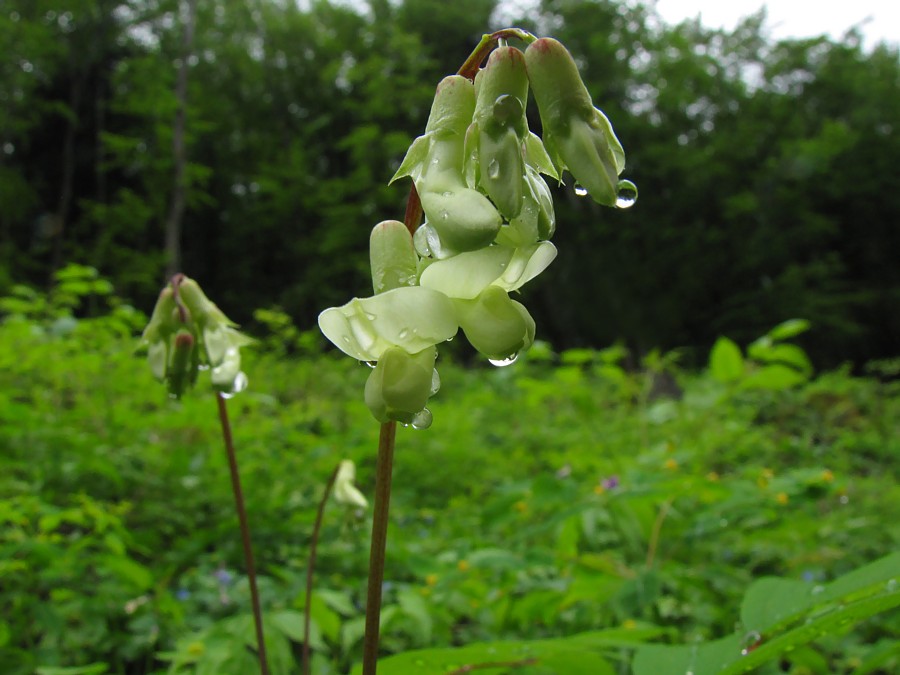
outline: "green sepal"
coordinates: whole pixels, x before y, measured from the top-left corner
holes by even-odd
[[[431,394],[436,348],[432,346],[412,355],[399,347],[391,347],[384,352],[367,380],[365,387],[365,402],[375,418],[380,422],[397,421],[407,424],[425,407]]]
[[[561,181],[560,175],[553,161],[547,151],[541,138],[529,131],[525,139],[525,155],[526,163],[531,166],[539,172],[549,176],[557,181]]]
[[[509,298],[508,293],[498,286],[490,285],[477,298],[470,300],[454,300],[461,327],[471,345],[478,351],[492,360],[505,360],[530,347],[534,340],[535,330],[535,322],[523,305]]]
[[[389,182],[391,184],[401,178],[409,176],[415,181],[419,180],[423,169],[423,165],[429,152],[432,139],[430,136],[420,136],[415,139],[408,150],[399,168]]]
[[[380,223],[374,227],[370,236],[369,250],[373,289],[376,295],[386,291],[416,284],[418,260],[409,231],[403,223],[395,220],[388,220]]]

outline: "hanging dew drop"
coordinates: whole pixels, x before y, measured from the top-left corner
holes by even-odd
[[[431,251],[428,233],[429,227],[427,224],[422,224],[415,232],[413,236],[414,247],[417,253],[422,257],[431,257],[433,252]]]
[[[488,166],[488,177],[492,180],[497,180],[500,175],[500,167],[499,163],[496,159],[492,159]]]
[[[376,367],[377,363],[376,361],[359,361],[360,365],[363,365],[373,369]]]
[[[518,353],[513,353],[507,357],[499,359],[489,359],[489,363],[496,367],[505,367],[511,365],[516,361],[518,357]]]
[[[431,385],[430,389],[429,396],[433,396],[439,392],[441,386],[441,382],[439,374],[437,369],[433,369]]]
[[[588,195],[588,190],[579,184],[575,184],[574,189],[576,196],[583,197]]]
[[[414,416],[411,422],[411,426],[415,429],[421,430],[429,428],[432,424],[433,420],[433,416],[428,408],[425,408]]]
[[[620,209],[627,209],[634,205],[637,199],[638,193],[637,187],[633,182],[626,180],[621,180],[617,186],[617,196],[615,206]]]
[[[248,385],[248,379],[246,375],[243,371],[240,371],[235,378],[234,382],[232,384],[230,391],[221,392],[222,398],[229,399],[235,395],[244,391]]]

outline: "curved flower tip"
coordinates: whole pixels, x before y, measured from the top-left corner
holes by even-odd
[[[356,472],[355,465],[352,460],[342,460],[339,465],[335,479],[333,492],[335,499],[338,503],[361,508],[367,508],[368,502],[365,497],[354,484]]]
[[[318,322],[322,333],[342,351],[352,357],[362,361],[378,361],[387,349],[397,346],[412,355],[453,337],[459,329],[452,303],[445,295],[434,290],[418,286],[409,286],[388,291],[369,298],[355,299],[340,307],[326,309],[319,315]]]
[[[557,250],[551,242],[541,242],[530,246],[519,248],[503,246],[491,246],[475,251],[460,254],[451,258],[433,263],[426,268],[421,277],[422,286],[438,291],[451,298],[468,300],[475,298],[491,285],[497,286],[506,291],[515,291],[540,274],[556,258]]]

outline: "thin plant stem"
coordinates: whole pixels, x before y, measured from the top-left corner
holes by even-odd
[[[661,506],[653,525],[648,545],[648,549],[646,559],[646,567],[649,568],[653,566],[656,556],[663,523],[671,508],[673,500],[668,498]]]
[[[396,432],[396,422],[391,421],[382,424],[380,431],[376,471],[376,481],[366,609],[366,615],[363,657],[363,675],[375,675],[377,666],[383,581],[384,577],[386,544],[391,487],[393,458]]]
[[[246,513],[229,419],[227,413],[226,398],[218,391],[216,397],[225,446],[228,459],[235,503],[241,532],[244,556],[249,585],[252,610],[255,626],[261,675],[269,675],[258,589],[248,521]]]
[[[304,633],[302,653],[302,671],[304,675],[309,675],[310,669],[310,646],[311,598],[313,585],[314,571],[317,554],[317,547],[326,504],[330,496],[340,468],[339,464],[332,473],[326,485],[324,493],[319,504],[310,546],[309,560],[306,578],[306,594],[304,606]]]

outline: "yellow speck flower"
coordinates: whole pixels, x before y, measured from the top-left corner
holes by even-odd
[[[678,462],[674,458],[670,458],[665,461],[664,466],[667,470],[674,470],[678,468]]]
[[[607,490],[601,485],[599,484],[594,486],[593,491],[596,495],[600,495],[604,494]]]
[[[774,477],[774,472],[769,468],[763,468],[761,472],[761,476],[766,479],[770,479]]]
[[[825,482],[833,482],[835,477],[832,471],[828,469],[822,471],[820,476],[821,480]]]
[[[514,506],[515,509],[520,512],[523,513],[528,510],[528,505],[526,501],[520,500],[515,503]]]
[[[189,644],[187,649],[188,653],[194,656],[198,656],[203,654],[205,650],[205,645],[201,642],[194,642]]]
[[[632,619],[628,619],[623,622],[622,627],[627,630],[632,630],[636,629],[637,625],[636,621]]]
[[[706,477],[708,481],[713,482],[717,482],[720,480],[720,476],[717,472],[713,471],[712,471],[708,473]]]
[[[471,565],[467,560],[463,559],[457,562],[457,567],[459,571],[464,572],[470,569]]]
[[[431,587],[435,586],[438,580],[438,576],[434,573],[426,575],[425,580],[426,584]]]
[[[779,492],[775,498],[778,503],[782,505],[786,505],[789,500],[789,496],[784,492]]]

